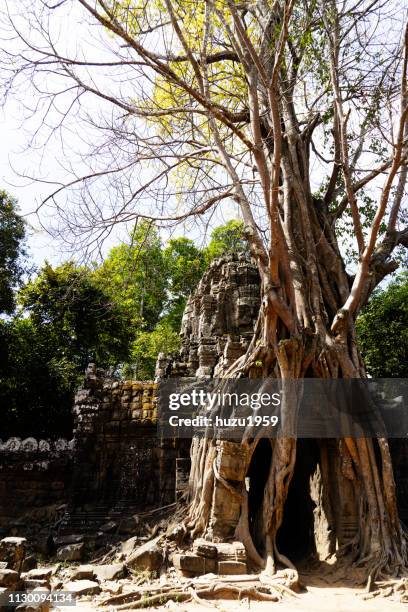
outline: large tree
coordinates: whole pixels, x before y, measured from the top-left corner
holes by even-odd
[[[402,225],[406,176],[408,31],[402,25],[406,17],[402,6],[380,0],[242,0],[155,1],[65,0],[58,2],[19,3],[17,18],[8,15],[20,38],[21,52],[10,59],[9,91],[28,77],[42,97],[45,125],[55,129],[51,108],[63,113],[58,125],[71,130],[70,116],[88,123],[81,131],[81,144],[88,138],[91,149],[83,159],[91,166],[83,175],[75,174],[64,187],[71,190],[68,201],[60,182],[43,204],[59,213],[59,223],[84,242],[109,232],[113,224],[142,216],[163,223],[174,223],[212,213],[217,205],[234,203],[241,211],[246,237],[261,278],[262,304],[249,351],[229,370],[229,375],[250,375],[254,364],[262,362],[265,375],[287,380],[305,377],[358,378],[367,376],[356,342],[355,319],[375,286],[398,266],[392,254],[408,241],[408,229]],[[387,439],[339,439],[332,452],[347,469],[359,514],[359,529],[350,546],[354,556],[376,572],[397,570],[408,562],[406,545],[397,510],[394,479]],[[272,459],[264,491],[262,520],[258,529],[265,543],[263,556],[253,547],[245,509],[245,492],[230,491],[241,500],[240,534],[253,561],[271,570],[279,556],[276,536],[283,519],[286,498],[294,470],[297,445],[293,438],[271,439]],[[203,440],[193,446],[189,525],[195,534],[207,531],[217,476],[213,467],[215,442]],[[65,43],[57,35],[60,19],[74,23],[74,8],[81,9],[84,28],[101,36],[103,51],[97,56],[82,31],[83,46]],[[347,273],[345,256],[354,256],[354,267]],[[348,231],[353,240],[345,252],[343,240]],[[329,499],[335,479],[325,480]],[[31,26],[23,27],[23,6]],[[283,412],[297,408],[284,402]]]

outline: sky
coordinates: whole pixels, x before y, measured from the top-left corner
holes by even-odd
[[[40,265],[46,259],[53,263],[57,263],[61,256],[58,251],[57,244],[53,244],[46,232],[42,229],[35,213],[36,204],[40,202],[45,190],[43,185],[20,178],[14,169],[18,168],[22,169],[31,151],[26,151],[27,136],[23,130],[18,119],[19,113],[19,104],[15,100],[0,111],[0,132],[1,136],[0,159],[0,188],[5,190],[15,197],[18,201],[21,213],[29,224],[29,248],[36,265]],[[50,167],[54,161],[49,160]]]

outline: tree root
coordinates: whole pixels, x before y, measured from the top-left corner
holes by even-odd
[[[361,597],[365,600],[371,599],[377,597],[385,597],[394,596],[398,597],[401,603],[408,603],[408,578],[403,578],[399,580],[398,579],[382,581],[372,582],[370,592],[367,592]]]
[[[199,585],[194,589],[190,582],[183,586],[167,589],[160,588],[160,592],[152,593],[154,588],[149,590],[129,593],[122,596],[113,597],[100,603],[100,607],[115,605],[115,610],[123,610],[140,609],[156,605],[162,605],[171,600],[178,602],[199,601],[203,599],[214,599],[218,598],[227,599],[235,599],[240,600],[244,598],[257,601],[263,601],[278,602],[281,598],[281,592],[286,592],[291,590],[283,588],[281,584],[271,584],[266,587],[248,586],[242,586],[218,582],[210,585]],[[291,595],[296,596],[292,592]],[[274,593],[270,591],[277,591]]]

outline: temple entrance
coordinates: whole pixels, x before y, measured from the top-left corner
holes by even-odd
[[[284,507],[283,522],[277,533],[276,541],[279,552],[288,557],[293,563],[298,563],[316,554],[316,547],[314,529],[314,510],[316,505],[311,496],[310,481],[316,469],[319,458],[319,451],[317,443],[313,440],[307,439],[297,439],[297,451],[295,468],[293,477],[289,487],[288,496]]]
[[[272,456],[272,447],[269,439],[262,438],[258,443],[252,457],[246,479],[246,486],[248,493],[248,507],[249,527],[254,544],[261,555],[265,553],[265,543],[262,537],[262,510],[264,491],[269,474]]]

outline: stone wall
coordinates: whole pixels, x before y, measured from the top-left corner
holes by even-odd
[[[74,432],[75,450],[73,501],[76,506],[88,503],[133,505],[140,508],[174,502],[176,474],[175,463],[178,453],[172,441],[159,441],[157,433],[155,392],[157,385],[151,382],[120,381],[107,378],[104,372],[90,364],[87,371],[83,388],[76,395],[74,410],[75,428]]]
[[[2,523],[11,524],[16,517],[30,511],[53,505],[57,506],[66,502],[70,494],[73,453],[73,443],[63,439],[54,441],[29,438],[23,440],[13,437],[4,442],[0,441],[0,528]]]

